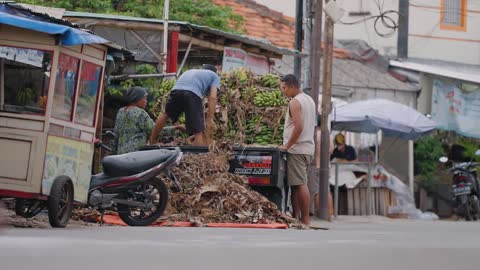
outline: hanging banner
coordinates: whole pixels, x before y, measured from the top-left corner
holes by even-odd
[[[222,70],[223,72],[227,72],[231,70],[236,68],[245,67],[247,58],[247,54],[244,50],[236,48],[228,47],[224,47],[224,52],[222,66]]]
[[[39,50],[32,49],[16,48],[12,47],[0,46],[0,58],[2,58],[18,62],[38,67],[42,67],[43,58],[44,56],[44,52]]]
[[[249,53],[247,56],[246,67],[248,69],[254,74],[257,75],[262,75],[266,74],[270,72],[270,65],[268,61],[267,57],[259,55]]]
[[[442,129],[455,131],[464,136],[480,138],[480,130],[479,126],[480,112],[480,91],[467,92],[462,90],[459,85],[451,81],[448,82],[443,80],[433,79],[432,108],[432,118],[438,125]]]

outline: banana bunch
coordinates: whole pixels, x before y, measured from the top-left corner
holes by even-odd
[[[34,91],[30,88],[25,88],[18,91],[16,97],[16,104],[22,106],[27,105],[31,102],[32,102],[35,96],[35,95]]]
[[[240,91],[241,96],[242,100],[247,101],[245,102],[250,102],[251,99],[256,96],[259,91],[258,90],[256,87],[257,86],[247,86],[249,87],[242,88]]]
[[[261,120],[259,116],[253,116],[247,121],[246,130],[247,139],[247,143],[252,144],[252,143],[257,144],[264,145],[273,144],[280,145],[282,142],[283,130],[283,126],[279,127],[276,133],[273,128],[268,127],[267,124],[263,123],[259,124],[260,120]]]
[[[258,92],[255,96],[253,102],[255,106],[262,107],[266,107],[283,106],[287,104],[287,101],[283,94],[280,90],[272,90],[274,91],[270,91]]]
[[[253,143],[263,145],[272,144],[279,145],[283,142],[282,141],[283,130],[279,130],[275,133],[273,129],[269,128],[265,125],[263,123],[260,132],[256,133],[253,140]]]
[[[232,119],[229,119],[227,126],[227,130],[225,136],[225,137],[234,138],[237,132],[237,128],[235,127],[234,122]]]
[[[237,74],[238,81],[240,85],[245,85],[249,82],[250,76],[249,72],[245,69],[243,68],[241,68],[237,70]]]
[[[46,108],[47,100],[47,96],[40,96],[40,97],[38,101],[38,106],[44,109]]]
[[[176,80],[172,79],[165,79],[161,81],[159,88],[160,96],[163,97],[168,96],[169,94],[172,90],[176,82]]]
[[[265,74],[261,79],[263,86],[270,88],[278,88],[280,85],[280,80],[279,76],[272,74],[268,73],[270,74]]]
[[[178,119],[178,123],[181,124],[185,124],[186,122],[185,113],[182,113]]]

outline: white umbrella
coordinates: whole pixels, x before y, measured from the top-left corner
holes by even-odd
[[[409,140],[414,140],[423,135],[432,131],[437,127],[436,123],[419,112],[412,108],[402,104],[382,99],[374,99],[355,102],[335,107],[331,114],[332,124],[332,129],[356,132],[375,133],[381,129],[386,136],[398,137]]]

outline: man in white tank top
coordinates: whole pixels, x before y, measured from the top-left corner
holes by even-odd
[[[315,149],[314,140],[314,134],[316,119],[316,112],[314,100],[302,91],[298,80],[294,75],[289,74],[281,77],[281,88],[285,95],[291,99],[286,117],[283,138],[283,145],[279,148],[287,150],[287,175],[288,183],[292,191],[292,195],[291,199],[294,217],[299,218],[301,222],[308,226],[310,225],[309,209],[310,203],[310,197],[307,183],[308,173],[308,167],[313,159]]]

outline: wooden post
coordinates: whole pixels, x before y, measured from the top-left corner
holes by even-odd
[[[329,115],[331,111],[332,76],[333,50],[334,26],[333,20],[328,16],[325,17],[325,43],[323,57],[323,75],[322,98],[321,128],[320,173],[320,196],[321,203],[325,202],[325,206],[328,197],[329,177],[329,164],[330,160],[329,153],[330,134],[329,129]],[[328,220],[328,209],[321,208],[319,215],[320,219]],[[329,0],[326,1],[327,4]]]
[[[103,122],[104,106],[104,99],[107,83],[107,79],[106,77],[103,81],[102,90],[100,94],[100,101],[99,108],[96,131],[96,138],[102,139]],[[96,148],[94,151],[94,166],[93,170],[96,175],[100,172],[100,167],[102,156],[102,152],[101,148]]]

